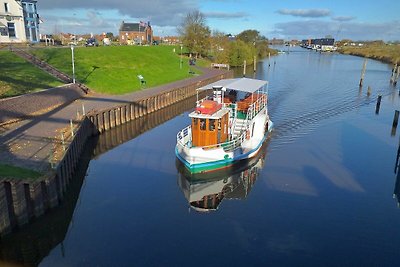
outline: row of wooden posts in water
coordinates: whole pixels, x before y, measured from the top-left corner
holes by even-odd
[[[400,66],[396,65],[398,64],[396,63],[392,70],[391,76],[390,79],[390,84],[396,87],[398,79],[400,75]],[[398,124],[399,116],[400,112],[399,110],[395,110],[392,126],[392,136],[394,136],[395,135]],[[361,72],[361,76],[359,84],[360,89],[360,91],[363,85],[363,82],[366,70],[367,63],[367,59],[365,59],[363,65],[362,71]],[[382,95],[378,95],[377,100],[375,112],[376,114],[380,114],[379,113],[382,97]],[[368,86],[367,95],[371,95],[372,90],[370,86]],[[400,89],[399,91],[399,96],[400,94]]]

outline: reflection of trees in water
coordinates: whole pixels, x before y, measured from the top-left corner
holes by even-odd
[[[253,158],[247,161],[238,163],[225,170],[215,172],[200,174],[190,174],[180,161],[177,161],[177,165],[179,172],[178,179],[178,183],[182,190],[191,207],[196,210],[201,212],[215,210],[218,208],[223,199],[245,199],[255,183],[261,169],[263,168],[265,159],[267,142],[265,142],[257,155]]]
[[[98,137],[89,139],[80,160],[80,164],[73,178],[67,186],[66,181],[57,181],[53,178],[38,182],[26,181],[4,181],[0,183],[0,232],[7,233],[13,228],[20,228],[10,234],[3,235],[0,241],[0,265],[4,262],[14,262],[28,266],[37,266],[52,249],[63,241],[68,230],[88,165],[92,157],[106,152],[114,147],[126,142],[192,108],[197,97],[191,97],[176,104],[129,122],[107,131]]]

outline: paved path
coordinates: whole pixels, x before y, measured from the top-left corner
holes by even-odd
[[[204,69],[202,75],[168,84],[124,95],[114,96],[105,95],[94,93],[90,93],[82,98],[69,104],[62,105],[44,114],[4,127],[0,131],[0,162],[37,170],[40,171],[46,171],[49,166],[49,157],[53,147],[55,137],[60,137],[60,133],[69,127],[70,123],[70,119],[75,119],[78,111],[82,114],[82,105],[84,105],[86,112],[93,110],[99,110],[116,106],[153,95],[176,88],[184,86],[225,73],[225,70],[208,69]]]

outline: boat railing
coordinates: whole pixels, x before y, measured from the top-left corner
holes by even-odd
[[[190,142],[191,140],[191,125],[188,126],[177,133],[177,143],[183,146],[184,146]]]
[[[267,104],[267,95],[265,94],[259,94],[259,96],[257,100],[252,103],[249,107],[247,111],[247,115],[249,120],[253,119]]]

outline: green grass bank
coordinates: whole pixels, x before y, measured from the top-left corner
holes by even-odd
[[[392,64],[400,64],[400,45],[376,44],[370,45],[365,45],[361,47],[348,46],[344,46],[338,49],[339,52],[345,54],[360,56],[373,59],[380,60],[380,61]]]
[[[33,92],[62,85],[62,83],[50,75],[9,51],[0,51],[0,98],[10,97]]]
[[[145,87],[152,87],[191,77],[190,70],[187,57],[182,57],[183,62],[181,67],[178,47],[170,46],[103,46],[99,47],[75,47],[74,52],[76,80],[85,84],[90,88],[97,92],[108,94],[123,94],[143,89],[137,75],[142,75],[146,81]],[[71,50],[68,46],[67,48],[62,48],[42,49],[32,50],[31,53],[62,71],[72,76],[72,59]]]
[[[42,174],[38,172],[31,170],[23,168],[13,166],[5,164],[0,164],[0,177],[3,178],[9,178],[14,179],[12,178],[19,179],[36,179],[42,176]]]

